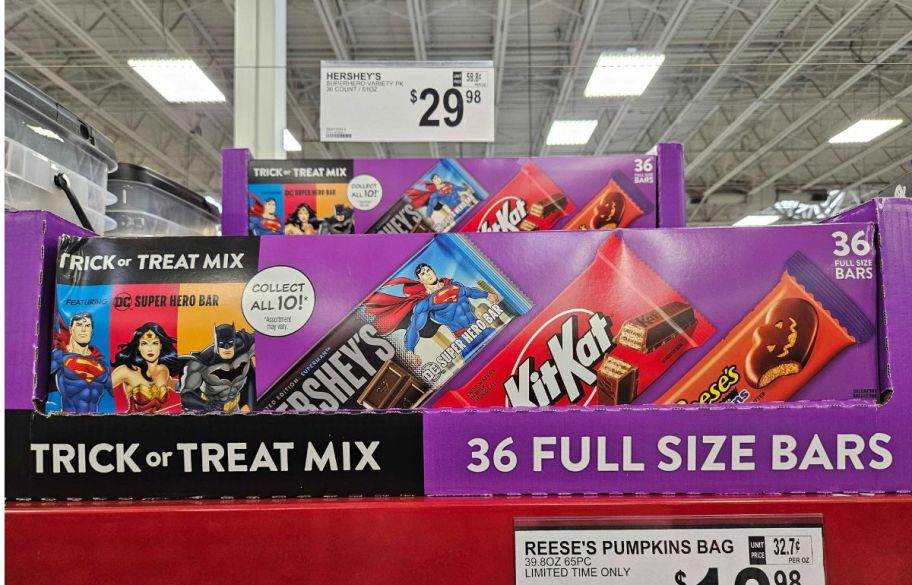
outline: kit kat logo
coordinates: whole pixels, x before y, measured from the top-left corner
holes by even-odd
[[[505,198],[501,204],[488,209],[482,218],[478,230],[480,232],[515,232],[520,231],[520,225],[526,218],[528,214],[526,202],[519,198],[510,196]]]
[[[503,385],[511,406],[549,406],[565,396],[572,404],[584,399],[586,387],[595,387],[598,377],[595,367],[614,346],[611,333],[611,320],[601,313],[580,309],[571,309],[556,315],[545,323],[532,335],[519,355],[513,373]],[[581,313],[588,331],[580,333]],[[536,343],[536,338],[548,334],[545,344]]]

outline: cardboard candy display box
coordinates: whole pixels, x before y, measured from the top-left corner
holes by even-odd
[[[665,227],[684,226],[683,150],[679,144],[658,144],[651,153],[592,157],[572,157],[420,159],[253,160],[244,149],[224,150],[222,230],[225,235],[290,235],[388,233],[500,232]]]
[[[412,234],[311,239],[250,237],[145,239],[64,238],[59,251],[50,383],[36,395],[47,411],[141,413],[358,410],[383,409],[745,403],[859,398],[873,403],[879,396],[876,332],[877,287],[873,224],[863,222],[768,229],[726,228],[497,234]]]

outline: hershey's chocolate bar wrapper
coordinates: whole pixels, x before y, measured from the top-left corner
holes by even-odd
[[[367,233],[449,232],[477,205],[487,197],[489,193],[454,159],[441,159],[407,190],[405,194],[373,225],[368,229]]]
[[[512,320],[530,310],[531,302],[505,275],[466,238],[454,234],[436,237],[397,270],[283,375],[257,402],[257,410],[324,410],[418,406],[462,369],[487,343],[509,325]],[[340,364],[337,353],[346,356],[344,368]]]

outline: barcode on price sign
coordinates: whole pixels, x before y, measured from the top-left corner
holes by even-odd
[[[634,585],[825,585],[822,526],[818,523],[758,524],[715,524],[671,523],[664,525],[613,524],[609,526],[595,526],[587,519],[587,526],[537,524],[528,519],[515,526],[515,573],[517,585],[575,585],[585,583],[613,583]]]

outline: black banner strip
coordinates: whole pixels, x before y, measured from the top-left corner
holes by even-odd
[[[32,411],[6,410],[6,499],[135,499],[178,498],[419,495],[423,493],[423,459],[422,418],[420,412],[377,412],[325,414],[304,413],[229,415],[94,415],[45,417]]]

